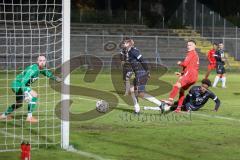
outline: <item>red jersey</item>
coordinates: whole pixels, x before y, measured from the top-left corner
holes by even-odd
[[[207,57],[210,64],[216,64],[216,60],[214,56],[214,55],[216,51],[215,49],[212,49],[208,51],[208,53]]]
[[[186,57],[183,62],[179,63],[181,64],[179,65],[183,67],[183,73],[186,77],[187,75],[188,74],[192,74],[190,75],[196,77],[198,76],[199,64],[199,57],[196,51],[194,50],[188,52]]]

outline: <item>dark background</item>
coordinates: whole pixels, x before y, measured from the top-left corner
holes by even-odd
[[[119,10],[136,11],[136,13],[139,9],[139,2],[140,0],[72,0],[72,9],[81,8],[87,9],[90,8],[94,10],[105,10],[107,11],[111,9],[112,10]],[[176,10],[183,2],[183,0],[141,0],[142,5],[142,15],[149,18],[153,23],[159,16],[165,17],[166,22]],[[239,25],[238,23],[240,11],[240,1],[238,0],[198,0],[196,1],[205,5],[212,10],[218,13],[223,17],[224,17],[233,23],[237,25]],[[163,7],[163,11],[160,15],[155,13],[151,11],[151,6],[153,6],[157,3],[161,3]],[[195,1],[193,0],[184,0],[187,1]]]

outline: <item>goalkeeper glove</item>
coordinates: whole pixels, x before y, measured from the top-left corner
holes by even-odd
[[[24,94],[24,99],[27,103],[31,102],[32,98],[33,98],[31,94],[30,95],[30,91],[25,91]]]

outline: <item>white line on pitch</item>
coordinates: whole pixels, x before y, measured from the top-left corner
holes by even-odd
[[[76,149],[71,146],[67,149],[67,151],[75,153],[86,157],[95,159],[96,160],[110,160],[108,159],[103,158],[98,155],[88,152],[82,151],[78,149]]]
[[[191,114],[199,116],[211,118],[215,118],[227,120],[240,122],[240,119],[238,119],[227,117],[215,115],[202,114],[202,113],[191,112]],[[182,112],[187,114],[189,113],[186,112]]]

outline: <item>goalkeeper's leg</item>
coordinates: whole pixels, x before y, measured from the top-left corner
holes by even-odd
[[[0,119],[9,119],[9,120],[13,118],[10,116],[9,116],[14,110],[19,108],[22,107],[23,102],[24,98],[24,96],[22,91],[21,89],[17,92],[13,91],[16,93],[16,102],[8,107],[4,113],[0,116]]]
[[[38,118],[37,120],[36,118],[32,116],[33,111],[37,108],[37,100],[38,102],[37,94],[33,89],[32,91],[31,89],[30,94],[32,97],[28,103],[28,113],[26,121],[31,122],[38,122]]]

